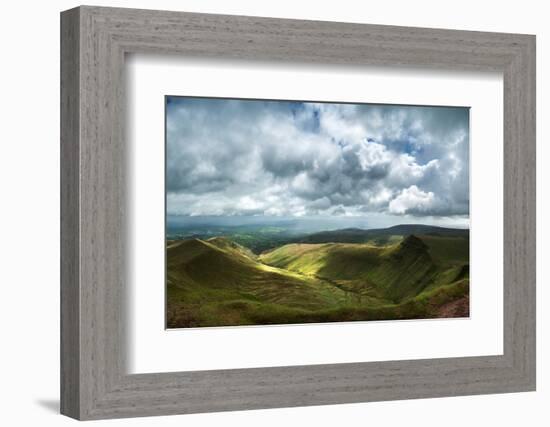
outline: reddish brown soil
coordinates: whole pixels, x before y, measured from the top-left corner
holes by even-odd
[[[452,301],[441,306],[438,311],[438,317],[441,318],[464,317],[469,317],[469,296],[465,296],[461,298],[454,301]]]

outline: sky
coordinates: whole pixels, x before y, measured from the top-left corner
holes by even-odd
[[[364,222],[367,226],[376,227],[405,223],[419,223],[467,227],[469,215],[469,109],[464,107],[438,107],[362,104],[350,104],[178,97],[166,97],[166,169],[167,215],[180,221],[193,217],[232,218],[236,221],[287,218],[306,220],[310,218],[325,218],[333,222]]]

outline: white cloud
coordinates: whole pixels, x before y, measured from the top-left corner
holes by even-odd
[[[389,212],[393,214],[400,214],[398,215],[406,214],[410,212],[427,212],[434,206],[435,197],[433,192],[425,192],[419,189],[415,184],[411,186],[402,190],[399,195],[392,200],[389,204]]]
[[[469,211],[468,115],[465,109],[338,104],[247,101],[189,98],[174,98],[167,108],[167,210],[170,215],[266,215],[287,216],[322,215],[384,215],[407,214],[422,216],[465,216]]]

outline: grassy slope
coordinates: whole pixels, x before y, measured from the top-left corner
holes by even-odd
[[[269,265],[311,276],[325,278],[344,284],[358,291],[370,290],[372,295],[396,302],[415,296],[424,290],[451,283],[465,276],[464,267],[468,262],[468,240],[463,238],[426,236],[420,238],[410,236],[399,243],[385,247],[363,244],[329,243],[323,244],[289,244],[261,255],[260,260]]]
[[[326,283],[294,273],[259,263],[247,249],[221,238],[205,240],[194,239],[173,243],[167,248],[167,280],[168,320],[169,326],[198,326],[242,324],[255,323],[254,318],[262,310],[264,317],[272,313],[291,311],[314,311],[338,305],[346,300],[346,292]]]
[[[251,251],[224,238],[170,242],[167,249],[167,275],[168,327],[284,323],[324,322],[333,321],[434,317],[438,315],[438,307],[468,294],[467,270],[463,267],[468,261],[467,244],[457,245],[457,238],[428,236],[421,239],[410,237],[397,244],[383,247],[366,244],[289,244],[256,257]]]

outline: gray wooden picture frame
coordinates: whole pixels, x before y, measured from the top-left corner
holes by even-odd
[[[61,13],[61,413],[81,420],[373,401],[527,391],[535,390],[535,36],[508,34],[232,16],[82,6]],[[124,70],[125,53],[167,53],[196,57],[236,58],[348,65],[412,66],[454,70],[490,70],[504,73],[504,318],[503,355],[436,359],[128,375],[125,369],[125,307],[126,249],[125,200],[126,186],[124,110],[125,97]]]

